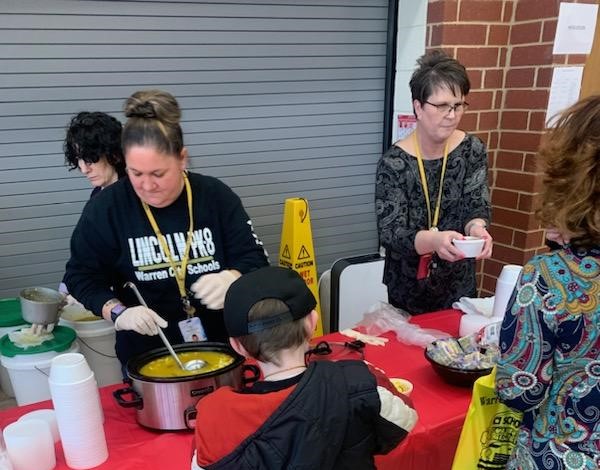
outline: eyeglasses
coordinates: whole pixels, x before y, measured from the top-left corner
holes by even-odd
[[[469,105],[467,102],[460,102],[453,105],[447,103],[437,104],[432,103],[426,100],[425,103],[430,105],[436,108],[441,114],[445,115],[450,114],[451,111],[454,111],[456,114],[461,113],[467,110]]]

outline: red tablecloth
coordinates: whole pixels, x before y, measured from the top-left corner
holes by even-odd
[[[424,358],[422,348],[398,343],[392,334],[386,334],[390,340],[385,347],[366,346],[365,359],[384,370],[391,377],[401,377],[410,380],[415,385],[411,397],[419,414],[419,423],[402,444],[388,455],[377,457],[377,469],[445,470],[450,468],[463,420],[470,401],[471,390],[447,385],[434,372]],[[109,386],[101,389],[100,393],[105,416],[105,430],[109,452],[109,459],[95,469],[102,470],[181,470],[190,468],[192,434],[188,432],[158,432],[143,428],[136,423],[134,410],[118,407],[111,393],[120,386]],[[436,328],[456,336],[461,312],[452,310],[413,317],[413,322],[427,328]],[[26,406],[13,408],[0,412],[0,427],[4,427],[26,413],[35,409],[52,408],[52,403],[47,401]],[[56,446],[57,459],[57,470],[68,470],[60,444]],[[344,338],[338,334],[330,334],[323,339],[335,341]]]
[[[390,340],[395,337],[391,334],[386,334],[390,339],[385,348],[369,347],[366,351],[366,359],[384,370],[389,377],[402,377],[412,382],[414,387],[411,398],[419,415],[419,420],[416,426],[400,446],[386,456],[377,456],[376,461],[378,470],[396,470],[400,469],[423,470],[449,470],[451,466],[465,416],[471,397],[472,388],[462,388],[446,384],[434,371],[424,357],[423,347],[409,346]],[[439,329],[457,337],[461,312],[456,309],[412,317],[412,322],[426,328]]]

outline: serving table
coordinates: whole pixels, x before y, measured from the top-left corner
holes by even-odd
[[[415,428],[401,444],[388,455],[376,457],[377,468],[385,470],[443,470],[450,469],[455,449],[471,395],[471,389],[452,386],[445,383],[437,376],[423,355],[423,348],[398,343],[392,333],[387,333],[388,343],[382,347],[366,345],[365,359],[385,371],[389,377],[401,377],[413,382],[414,388],[411,397],[419,415],[419,421]],[[94,469],[103,470],[178,470],[189,469],[192,450],[192,433],[184,431],[176,432],[155,431],[141,427],[136,421],[135,410],[122,408],[115,401],[111,393],[124,385],[111,385],[100,389],[100,395],[105,418],[105,431],[109,452],[109,460]],[[434,328],[457,336],[461,312],[455,310],[446,310],[413,317],[412,322],[426,328]],[[51,400],[0,411],[0,428],[4,427],[29,411],[52,407]],[[60,444],[56,446],[57,470],[68,470]],[[330,341],[344,341],[348,339],[336,332],[321,338]]]

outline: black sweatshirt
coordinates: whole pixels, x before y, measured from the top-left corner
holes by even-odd
[[[182,342],[177,322],[185,318],[178,288],[169,263],[128,178],[124,178],[105,189],[87,203],[71,238],[71,257],[67,264],[65,280],[70,293],[87,308],[101,316],[103,304],[115,296],[128,306],[139,304],[131,290],[122,288],[126,281],[134,282],[148,306],[168,321],[167,336],[175,343]],[[216,178],[190,173],[189,177],[193,196],[194,235],[191,246],[186,279],[186,289],[203,274],[232,269],[245,273],[266,265],[268,261],[261,242],[253,231],[251,222],[238,196],[227,186]],[[161,232],[167,239],[170,250],[177,262],[183,253],[189,223],[186,192],[184,189],[179,198],[166,208],[150,208]],[[117,353],[123,364],[133,354],[161,344],[156,337],[145,337],[132,332],[117,332]],[[207,310],[197,301],[192,299],[210,340],[222,340],[226,338],[221,312]],[[123,342],[136,343],[127,346]]]

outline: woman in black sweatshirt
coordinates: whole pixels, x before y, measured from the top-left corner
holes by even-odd
[[[128,119],[123,129],[122,142],[128,176],[103,190],[87,204],[71,238],[71,257],[67,265],[65,281],[72,295],[91,311],[114,323],[117,331],[116,353],[124,366],[131,356],[162,345],[156,334],[161,327],[170,341],[175,344],[195,339],[226,340],[221,310],[225,294],[230,284],[241,275],[268,264],[264,249],[238,196],[223,183],[212,177],[187,172],[188,156],[179,122],[182,113],[175,97],[158,89],[135,92],[125,103],[125,113]],[[128,281],[135,284],[149,307],[141,306],[132,291],[124,286]]]

